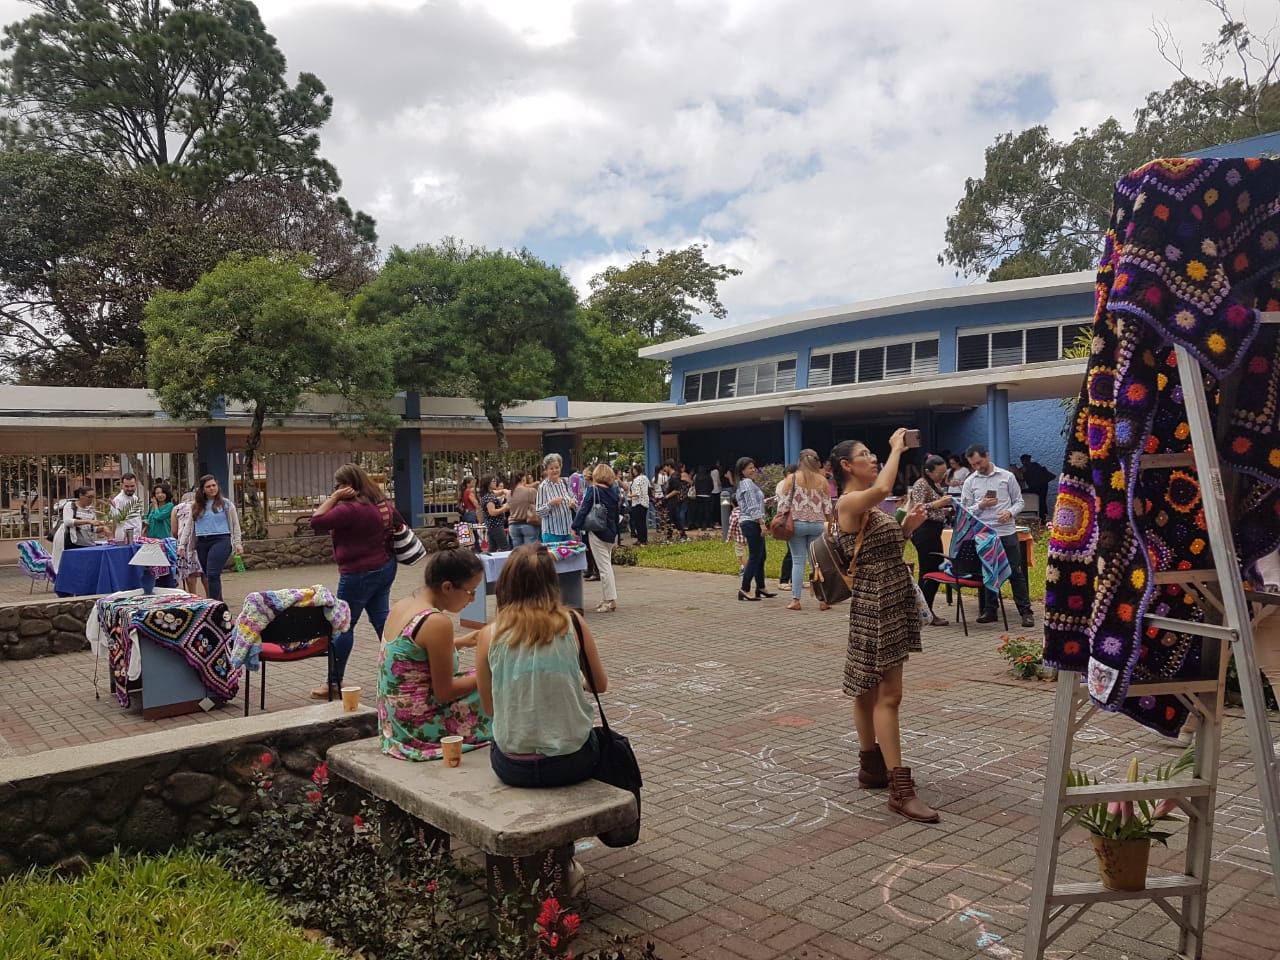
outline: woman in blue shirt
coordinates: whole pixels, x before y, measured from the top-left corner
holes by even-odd
[[[179,544],[179,556],[195,551],[206,574],[209,598],[223,600],[221,574],[230,557],[241,552],[242,546],[241,530],[235,505],[222,497],[218,482],[212,475],[205,475],[199,480],[191,510],[192,523],[185,527],[185,537]]]
[[[753,480],[758,471],[751,457],[742,457],[737,461],[734,472],[738,479],[735,495],[739,510],[739,526],[748,546],[748,559],[743,569],[741,585],[738,595],[739,601],[754,601],[775,597],[776,593],[767,592],[765,588],[765,574],[766,546],[762,530],[765,513],[765,497]],[[754,596],[750,592],[752,579],[757,583]]]

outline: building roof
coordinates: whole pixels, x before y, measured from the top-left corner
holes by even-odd
[[[666,360],[718,347],[748,342],[762,335],[773,337],[835,324],[922,311],[1009,301],[1034,299],[1053,295],[1086,293],[1093,291],[1096,278],[1094,270],[1035,278],[964,285],[815,309],[752,322],[643,348],[639,352],[640,358]]]

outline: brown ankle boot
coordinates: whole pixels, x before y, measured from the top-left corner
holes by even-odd
[[[916,795],[910,768],[902,767],[895,767],[889,773],[890,798],[888,804],[890,811],[897,813],[910,820],[927,823],[939,823],[940,815]]]
[[[879,744],[872,751],[859,751],[860,768],[858,774],[859,786],[864,789],[883,789],[889,785],[889,775]]]

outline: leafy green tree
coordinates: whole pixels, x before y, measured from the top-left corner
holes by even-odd
[[[528,252],[491,251],[446,240],[439,244],[392,250],[380,274],[355,300],[356,320],[380,328],[394,355],[394,379],[399,388],[431,394],[469,397],[477,402],[493,428],[501,451],[508,450],[503,412],[518,403],[549,395],[568,374],[572,361],[577,297],[562,271],[541,261]]]
[[[964,194],[947,223],[944,248],[938,263],[954,265],[958,274],[1006,280],[1087,269],[1096,265],[1109,221],[1115,182],[1126,173],[1157,157],[1177,156],[1213,145],[1254,136],[1280,128],[1280,84],[1276,83],[1280,44],[1269,34],[1261,37],[1233,16],[1225,0],[1208,0],[1224,19],[1216,39],[1202,47],[1203,78],[1191,77],[1167,28],[1157,29],[1157,41],[1164,56],[1181,75],[1166,89],[1151,93],[1135,113],[1132,131],[1110,118],[1092,130],[1082,129],[1067,141],[1055,140],[1043,125],[999,136],[986,152],[983,177],[966,180]]]
[[[680,250],[658,251],[652,260],[650,251],[645,250],[640,258],[623,267],[610,267],[589,281],[591,293],[586,303],[615,334],[622,335],[632,331],[639,333],[647,343],[657,343],[697,335],[703,331],[694,319],[704,312],[722,320],[728,312],[719,298],[718,284],[742,272],[721,264],[709,264],[704,257],[705,245],[695,244]]]
[[[578,332],[575,342],[574,375],[568,396],[576,400],[596,401],[657,402],[666,398],[669,393],[665,375],[666,363],[641,359],[636,354],[651,342],[634,329],[618,333],[594,308],[582,308],[577,318]]]
[[[297,408],[304,392],[341,392],[355,398],[387,397],[391,391],[388,362],[380,341],[349,327],[346,304],[339,294],[306,276],[310,262],[303,256],[254,257],[233,254],[184,292],[160,291],[146,307],[147,376],[165,411],[177,419],[204,420],[221,398],[249,405],[254,413],[245,443],[242,483],[250,526],[260,530],[262,522],[251,468],[267,417],[281,417]]]

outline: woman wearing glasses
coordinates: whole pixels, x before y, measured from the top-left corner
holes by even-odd
[[[463,736],[463,751],[473,750],[491,741],[491,718],[481,710],[475,670],[460,671],[458,648],[476,646],[476,631],[454,638],[452,615],[460,611],[475,597],[483,575],[482,562],[470,548],[461,548],[453,530],[438,534],[435,551],[428,558],[422,587],[390,608],[381,650],[377,700],[379,731],[382,751],[393,758],[415,761],[434,760],[441,756],[441,739],[447,736]]]

